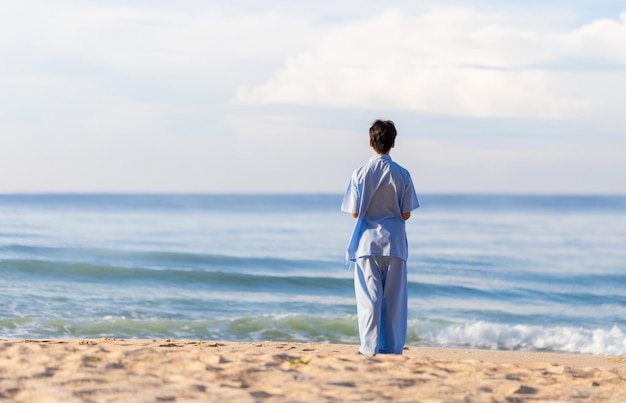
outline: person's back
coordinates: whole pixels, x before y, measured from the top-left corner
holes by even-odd
[[[342,204],[342,210],[352,214],[357,220],[347,252],[348,259],[356,262],[355,277],[355,287],[361,344],[360,352],[364,354],[389,353],[401,354],[406,337],[407,305],[406,263],[408,253],[405,226],[405,220],[410,217],[410,212],[419,206],[410,176],[407,170],[394,162],[388,154],[395,144],[396,131],[393,122],[376,120],[370,129],[370,143],[376,154],[363,166],[354,172]]]
[[[355,183],[362,183],[360,191],[361,209],[358,213],[362,222],[359,246],[350,259],[362,256],[395,256],[405,260],[407,256],[405,229],[405,220],[403,216],[402,206],[411,204],[403,199],[411,196],[412,183],[408,171],[393,161],[388,154],[376,154],[364,166],[355,172]]]

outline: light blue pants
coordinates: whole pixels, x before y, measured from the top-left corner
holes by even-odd
[[[356,260],[355,275],[355,289],[359,332],[361,345],[359,351],[363,354],[401,354],[406,340],[407,326],[407,275],[406,262],[400,258],[388,256],[370,256]]]

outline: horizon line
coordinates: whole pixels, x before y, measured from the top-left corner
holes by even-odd
[[[0,191],[0,196],[70,196],[74,195],[79,196],[321,196],[325,195],[332,196],[343,195],[343,192],[318,191],[304,191],[289,192],[285,191],[277,192],[254,192],[256,191],[244,192],[229,191],[221,192],[187,192],[175,191],[167,192],[161,191],[157,192],[143,191],[32,191],[6,192]],[[626,193],[591,192],[587,193],[577,192],[502,192],[486,191],[482,192],[476,191],[427,191],[423,192],[418,192],[418,196],[519,196],[535,196],[554,197],[558,196],[569,197],[583,197],[587,196],[610,197],[626,197]]]

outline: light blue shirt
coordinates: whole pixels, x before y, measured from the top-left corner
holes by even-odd
[[[376,154],[365,165],[355,170],[343,199],[341,210],[348,213],[359,213],[347,251],[347,259],[353,261],[360,257],[371,256],[394,256],[407,261],[408,247],[404,220],[402,214],[418,208],[419,204],[409,172],[393,161],[388,154]]]

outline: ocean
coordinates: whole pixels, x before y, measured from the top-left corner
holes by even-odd
[[[341,195],[162,195],[31,194],[25,195],[0,195],[0,339],[132,338],[249,341],[263,340],[359,344],[351,267],[345,263],[345,249],[355,220],[340,211]],[[626,196],[448,195],[419,195],[421,206],[406,224],[409,241],[409,325],[407,345],[574,353],[616,356],[626,355]]]

